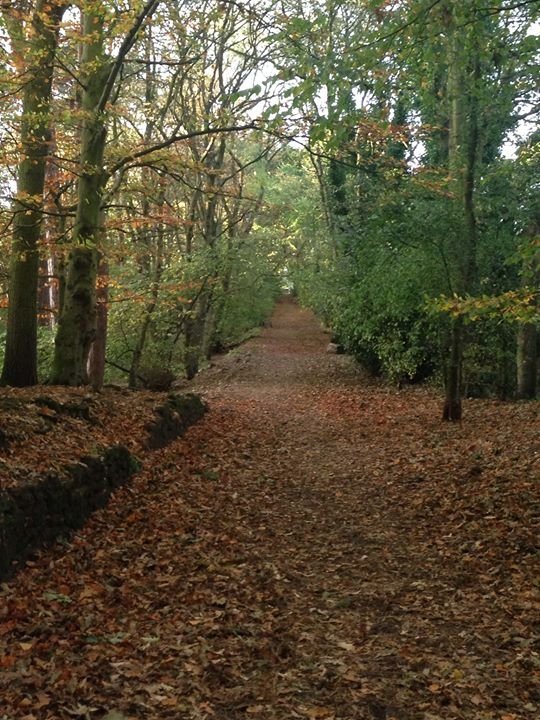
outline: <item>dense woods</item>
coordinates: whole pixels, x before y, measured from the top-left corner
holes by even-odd
[[[538,25],[540,8],[537,2],[424,0],[382,3],[369,0],[218,2],[12,0],[0,4],[0,212],[3,384],[23,386],[44,382],[71,386],[127,379],[131,385],[164,386],[175,376],[193,377],[207,357],[242,340],[264,322],[278,295],[287,289],[316,311],[341,345],[373,373],[401,384],[430,380],[445,388],[444,419],[460,420],[462,396],[535,398],[537,384],[539,245]]]
[[[540,241],[539,1],[522,0],[0,0],[0,720],[536,720],[538,716],[538,425]]]

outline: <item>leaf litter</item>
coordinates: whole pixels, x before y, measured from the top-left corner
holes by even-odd
[[[222,358],[193,382],[193,389],[204,393],[212,411],[183,438],[147,458],[142,472],[70,539],[42,552],[0,590],[0,719],[5,720],[99,719],[274,720],[531,720],[540,714],[537,557],[538,404],[469,400],[463,425],[439,423],[439,398],[427,388],[409,388],[399,392],[366,378],[347,357],[324,353],[328,339],[311,315],[290,302],[279,303],[271,326],[239,351]],[[131,397],[129,434],[133,437],[135,419],[149,404]],[[120,438],[127,434],[118,416],[107,425]]]

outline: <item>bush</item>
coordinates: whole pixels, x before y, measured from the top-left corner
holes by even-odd
[[[144,387],[150,390],[159,391],[165,391],[169,390],[176,377],[174,373],[170,369],[153,366],[139,368],[138,377]]]

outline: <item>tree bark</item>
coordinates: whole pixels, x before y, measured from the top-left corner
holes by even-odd
[[[191,316],[187,318],[185,325],[185,352],[184,357],[185,375],[188,380],[192,379],[197,373],[199,369],[199,365],[203,352],[203,345],[205,334],[206,319],[209,310],[210,298],[210,291],[207,288],[203,289],[190,312]]]
[[[517,342],[517,397],[520,399],[535,399],[537,390],[538,362],[537,356],[538,334],[536,325],[532,323],[526,323],[520,325],[518,329]]]
[[[96,321],[97,317],[95,285],[97,273],[98,255],[96,248],[80,246],[72,249],[68,259],[64,306],[56,338],[51,383],[75,386],[88,383],[87,366],[88,354],[96,333]]]
[[[129,384],[132,388],[136,387],[138,378],[141,360],[144,350],[148,333],[152,319],[154,313],[158,303],[161,279],[163,272],[163,228],[161,226],[157,228],[157,238],[154,261],[154,267],[150,292],[150,298],[145,307],[143,319],[132,357],[129,373]],[[160,199],[160,207],[163,203],[163,196]]]
[[[530,322],[518,325],[516,362],[517,372],[517,389],[516,394],[519,399],[532,399],[536,398],[538,379],[538,348],[539,336],[537,324]],[[536,252],[534,256],[528,261],[523,269],[522,283],[525,287],[529,284],[536,289],[540,283],[540,252]],[[540,218],[538,214],[525,233],[532,241],[538,236],[540,229]],[[538,298],[534,305],[538,310]]]
[[[478,90],[480,78],[479,47],[476,41],[473,45],[472,55],[462,57],[464,39],[459,29],[459,24],[454,16],[455,8],[450,6],[448,21],[449,48],[447,93],[449,104],[448,163],[457,209],[457,222],[462,226],[455,249],[455,265],[454,292],[461,296],[471,293],[476,281],[477,233],[475,211],[475,192],[476,164],[479,146],[478,117]],[[463,354],[463,320],[455,317],[451,322],[449,342],[449,353],[445,376],[445,398],[442,418],[449,421],[460,421],[462,416],[462,389],[461,385]],[[472,68],[469,73],[465,73],[465,64]]]
[[[97,108],[108,79],[110,68],[104,54],[104,42],[99,12],[87,12],[83,22],[83,34],[87,41],[84,45],[82,56],[82,65],[85,83],[82,98],[82,109],[85,115],[81,139],[80,170],[76,216],[73,234],[73,247],[67,259],[65,295],[56,338],[51,384],[79,385],[88,382],[87,369],[88,354],[96,332],[96,294],[95,289],[98,261],[98,251],[97,247],[103,190],[105,179],[103,160],[106,136],[105,114]]]
[[[51,328],[53,325],[53,317],[54,305],[52,301],[52,286],[53,280],[51,270],[52,263],[48,257],[42,257],[39,262],[38,279],[38,325],[41,327],[47,327]]]
[[[38,244],[41,231],[46,162],[49,151],[50,133],[49,119],[54,62],[58,41],[58,26],[65,8],[63,4],[50,0],[38,0],[32,20],[32,33],[27,53],[31,60],[25,74],[25,85],[22,104],[21,151],[22,158],[18,168],[17,189],[13,210],[14,214],[9,289],[9,300],[5,354],[1,381],[7,385],[22,386],[37,384],[37,309],[39,258]]]
[[[98,284],[96,295],[96,334],[90,350],[88,369],[89,380],[93,390],[98,391],[102,389],[104,381],[106,358],[106,349],[108,322],[108,301],[109,297],[108,286],[109,267],[107,261],[101,257],[98,267],[98,277],[100,281]]]

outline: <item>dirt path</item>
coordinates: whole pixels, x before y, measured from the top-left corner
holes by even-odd
[[[193,386],[207,396],[212,412],[183,439],[155,455],[155,461],[69,544],[46,552],[0,592],[0,720],[70,718],[223,720],[312,718],[342,720],[533,720],[540,711],[540,698],[533,677],[540,664],[532,633],[538,607],[534,586],[534,530],[530,516],[533,499],[536,404],[469,403],[463,427],[438,423],[438,399],[424,389],[398,393],[363,379],[347,357],[325,354],[328,339],[311,315],[288,301],[278,304],[272,327],[201,375]]]

